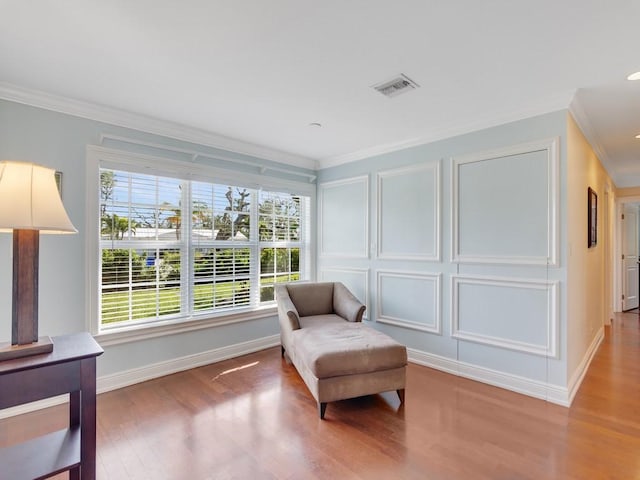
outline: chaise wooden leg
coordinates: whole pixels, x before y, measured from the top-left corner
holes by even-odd
[[[284,357],[285,351],[285,349],[283,345],[281,345],[281,356]]]
[[[325,402],[321,402],[323,403],[318,403],[318,410],[320,418],[320,419],[324,419],[327,403]]]
[[[401,404],[404,404],[405,398],[405,389],[398,389],[397,392]]]

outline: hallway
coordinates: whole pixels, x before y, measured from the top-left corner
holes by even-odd
[[[640,478],[640,314],[636,311],[621,313],[616,313],[611,327],[605,328],[605,338],[596,355],[569,412],[568,437],[567,453],[573,458],[583,456],[585,463],[590,466],[584,478]],[[588,475],[592,467],[599,475]]]

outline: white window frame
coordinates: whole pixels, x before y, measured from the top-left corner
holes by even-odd
[[[247,167],[239,164],[240,171],[146,155],[127,152],[96,146],[87,146],[86,191],[86,213],[85,217],[86,235],[86,305],[88,329],[104,346],[140,340],[274,316],[276,312],[275,302],[256,308],[249,307],[245,310],[231,310],[227,312],[211,312],[186,318],[177,318],[157,320],[147,323],[138,323],[120,328],[111,328],[107,331],[101,330],[99,309],[100,305],[100,220],[98,215],[100,198],[99,187],[100,168],[106,168],[190,180],[245,187],[258,190],[263,189],[309,197],[309,210],[301,212],[307,223],[301,227],[301,247],[306,253],[300,257],[300,278],[313,279],[315,274],[315,257],[314,246],[310,240],[315,237],[309,232],[313,227],[312,213],[315,206],[316,187],[314,183],[279,178],[244,171]],[[258,240],[252,248],[259,250],[261,244]],[[259,289],[252,286],[252,290],[259,296]]]

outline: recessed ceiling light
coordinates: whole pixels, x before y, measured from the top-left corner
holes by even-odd
[[[639,134],[635,136],[635,138],[640,139],[640,134]]]
[[[632,80],[630,81],[636,80],[640,80],[640,71],[629,75],[627,78],[627,80]]]
[[[317,122],[311,122],[313,123],[309,123],[308,126],[312,127],[316,127],[317,128],[322,127],[322,124]]]

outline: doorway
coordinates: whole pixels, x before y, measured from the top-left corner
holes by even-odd
[[[640,269],[639,258],[640,248],[640,198],[622,198],[617,202],[616,215],[616,231],[617,235],[616,248],[614,255],[615,286],[614,303],[614,311],[619,312],[637,309],[640,305]]]
[[[638,216],[639,208],[637,204],[628,203],[624,205],[623,212],[621,216],[622,244],[622,253],[621,257],[622,267],[622,285],[623,289],[622,298],[622,311],[627,311],[638,308],[639,304],[639,281],[638,254]]]

